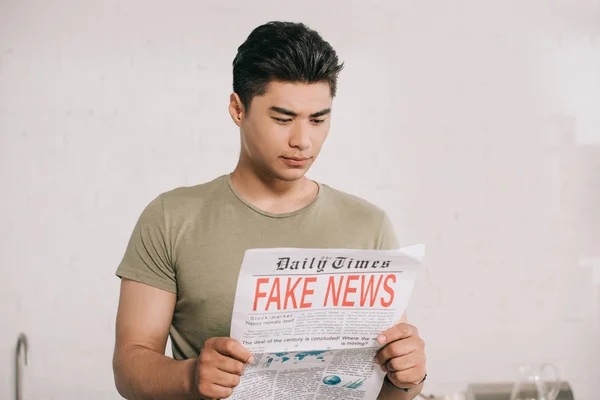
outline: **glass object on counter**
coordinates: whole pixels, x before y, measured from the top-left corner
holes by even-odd
[[[558,394],[560,389],[560,382],[558,370],[555,365],[548,363],[538,365],[527,364],[519,366],[518,371],[518,377],[512,390],[510,400],[556,400]]]

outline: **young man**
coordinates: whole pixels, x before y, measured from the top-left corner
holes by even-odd
[[[245,250],[252,248],[290,247],[319,248],[396,249],[398,244],[386,213],[368,202],[307,178],[305,174],[316,159],[329,130],[332,106],[338,74],[342,67],[333,48],[314,31],[301,24],[273,22],[256,28],[239,48],[233,64],[234,83],[229,106],[231,117],[240,130],[241,150],[239,161],[233,172],[197,186],[178,188],[159,195],[143,211],[136,225],[117,273],[122,279],[116,329],[116,341],[113,365],[117,389],[123,397],[130,399],[226,399],[239,383],[246,364],[252,361],[250,352],[228,336],[238,273]],[[388,372],[379,399],[412,399],[420,392],[425,375],[424,344],[415,327],[408,324],[401,322],[382,333],[377,361]],[[170,333],[174,359],[164,356],[165,344]]]

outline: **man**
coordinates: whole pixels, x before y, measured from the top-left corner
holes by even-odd
[[[253,362],[251,354],[236,341],[228,337],[238,274],[245,249],[276,247],[398,249],[396,238],[386,213],[368,202],[307,178],[305,174],[316,159],[329,131],[333,98],[336,91],[337,76],[343,67],[332,47],[316,33],[302,24],[274,22],[256,28],[239,48],[233,64],[233,92],[230,97],[229,112],[240,131],[241,151],[238,164],[233,172],[197,186],[178,188],[161,194],[148,204],[138,220],[117,273],[122,279],[116,329],[116,341],[113,365],[117,390],[127,399],[226,399],[239,383],[245,364]],[[425,376],[424,344],[415,327],[407,324],[404,320],[382,333],[379,341],[383,346],[376,360],[388,374],[379,399],[412,399],[420,392]],[[164,356],[165,344],[170,333],[174,359]]]

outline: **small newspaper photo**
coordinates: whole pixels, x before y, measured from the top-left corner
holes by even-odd
[[[385,374],[373,360],[380,346],[376,340],[378,334],[399,322],[408,305],[419,267],[424,256],[425,245],[417,245],[395,250],[303,249],[253,249],[246,251],[238,279],[230,335],[254,355],[254,364],[248,365],[230,399],[241,400],[269,399],[280,400],[375,400],[380,392]]]

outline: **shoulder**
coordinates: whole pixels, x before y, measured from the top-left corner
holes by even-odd
[[[363,235],[368,234],[370,239],[375,240],[367,247],[378,249],[396,249],[399,247],[393,226],[386,211],[382,208],[367,200],[357,196],[333,188],[327,185],[321,184],[324,189],[323,199],[326,207],[326,212],[329,218],[334,218],[338,223],[342,225],[345,232],[350,232],[357,235]]]
[[[331,210],[335,210],[341,216],[358,220],[381,221],[387,217],[385,210],[371,202],[363,198],[334,188],[325,184],[320,184],[323,188],[324,192],[323,200]]]
[[[182,208],[187,209],[220,200],[228,188],[225,175],[216,178],[210,181],[191,186],[182,186],[160,193],[155,200],[160,202],[165,212],[170,211],[172,212]]]

